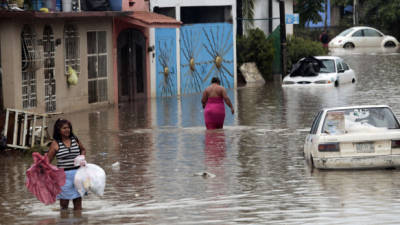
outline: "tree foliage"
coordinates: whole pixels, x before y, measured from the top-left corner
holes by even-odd
[[[323,6],[324,0],[297,0],[296,7],[296,9],[300,16],[300,23],[303,27],[306,23],[310,22],[317,23],[323,20],[319,12],[324,12],[324,8]]]
[[[320,42],[306,39],[299,37],[292,36],[288,36],[287,43],[287,47],[288,65],[289,71],[294,63],[295,63],[299,60],[304,57],[311,56],[316,56],[327,55],[327,50],[322,46]]]
[[[254,29],[250,29],[245,36],[239,37],[238,36],[236,44],[237,48],[237,54],[238,68],[240,68],[241,64],[248,62],[255,62],[260,72],[263,76],[265,80],[272,80],[272,64],[274,55],[274,51],[272,41],[267,40],[266,36],[263,31],[258,28]]]
[[[399,37],[400,35],[400,0],[363,0],[365,1],[360,1],[361,5],[360,6],[360,23],[374,27],[388,32],[392,35]]]

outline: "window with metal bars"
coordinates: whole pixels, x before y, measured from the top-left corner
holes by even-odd
[[[46,25],[43,32],[43,42],[44,64],[44,69],[43,67],[45,86],[45,108],[46,112],[52,112],[56,110],[56,92],[55,69],[55,43],[54,36],[52,28],[48,25]]]
[[[36,35],[33,29],[28,25],[24,25],[23,29],[21,33],[21,54],[22,60],[21,58],[22,78],[22,105],[23,109],[32,108],[37,106],[36,76],[35,59],[37,47],[36,49]]]
[[[89,103],[92,103],[105,101],[108,99],[107,94],[107,85],[108,81],[107,70],[107,48],[106,31],[91,31],[87,33],[87,46],[88,68],[88,79]]]
[[[80,56],[79,51],[80,47],[79,43],[80,37],[78,32],[76,26],[71,24],[67,24],[64,28],[64,48],[65,74],[68,74],[68,66],[71,66],[76,72],[79,77],[80,74]]]

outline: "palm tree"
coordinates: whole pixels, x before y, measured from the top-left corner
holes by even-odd
[[[254,24],[254,6],[255,0],[237,0],[237,17],[240,18],[237,23],[238,29],[237,31],[238,35],[242,36],[243,34],[243,23],[244,25],[244,30],[246,31],[250,29]]]

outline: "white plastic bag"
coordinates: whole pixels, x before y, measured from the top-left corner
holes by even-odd
[[[106,175],[103,169],[100,167],[94,164],[86,163],[86,165],[79,168],[76,174],[74,179],[74,183],[75,187],[82,197],[84,196],[86,192],[91,192],[97,195],[102,196],[104,193],[105,184],[106,180]]]
[[[86,163],[85,156],[86,155],[81,155],[77,156],[74,160],[74,166],[85,166],[87,162]]]

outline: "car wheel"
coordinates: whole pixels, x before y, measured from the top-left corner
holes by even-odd
[[[334,84],[336,88],[337,87],[339,86],[339,81],[337,79]]]
[[[397,46],[396,45],[393,41],[387,41],[384,45],[384,47],[388,48],[392,48]]]
[[[353,83],[355,83],[355,79],[353,77],[352,82]]]
[[[355,47],[353,43],[349,42],[347,43],[345,43],[343,47],[343,48],[348,49],[354,48]]]

